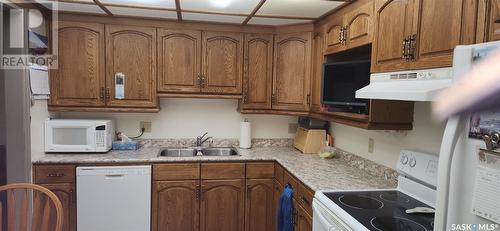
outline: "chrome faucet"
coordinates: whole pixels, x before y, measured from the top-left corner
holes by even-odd
[[[203,143],[204,143],[208,140],[210,140],[213,138],[211,137],[206,137],[205,139],[205,136],[209,133],[207,132],[206,132],[202,135],[197,137],[196,140],[196,147],[201,147]]]

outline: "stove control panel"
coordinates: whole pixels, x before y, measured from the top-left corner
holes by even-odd
[[[430,185],[436,186],[437,182],[437,173],[438,159],[438,155],[408,150],[401,150],[399,160],[397,164],[397,171],[401,174],[424,182]]]

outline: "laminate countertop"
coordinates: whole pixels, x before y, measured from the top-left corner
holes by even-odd
[[[158,157],[161,147],[149,146],[151,147],[143,147],[135,151],[117,151],[113,150],[104,154],[46,154],[39,158],[33,160],[33,164],[80,164],[84,165],[95,164],[144,164],[175,162],[243,161],[276,161],[297,178],[314,191],[327,189],[342,190],[380,188],[394,188],[396,185],[397,173],[391,169],[374,163],[368,160],[349,154],[339,151],[337,157],[330,159],[323,159],[315,154],[303,154],[292,147],[259,147],[248,149],[238,149],[240,156],[212,156],[190,157]]]

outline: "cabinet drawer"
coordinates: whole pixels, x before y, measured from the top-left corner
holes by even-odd
[[[276,181],[282,185],[284,185],[284,170],[282,166],[277,163],[275,165],[274,176],[276,180]]]
[[[245,178],[245,163],[201,163],[201,179],[231,179],[238,178],[236,179]]]
[[[284,171],[284,187],[286,184],[290,184],[292,187],[295,195],[297,194],[299,186],[299,182],[289,173],[290,172]]]
[[[34,165],[34,180],[36,184],[45,183],[70,183],[75,182],[75,165]]]
[[[274,176],[274,163],[270,162],[266,162],[268,163],[247,163],[246,170],[246,177],[249,178],[273,178]]]
[[[153,181],[168,180],[179,180],[200,179],[200,163],[176,163],[174,164],[161,164],[153,165]]]
[[[299,187],[296,194],[297,195],[296,197],[297,201],[306,211],[309,215],[312,215],[312,201],[314,196],[314,192],[310,191],[305,185],[301,184],[299,184]]]

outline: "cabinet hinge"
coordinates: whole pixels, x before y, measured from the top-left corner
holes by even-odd
[[[408,46],[408,60],[410,61],[414,61],[415,59],[416,41],[416,34],[412,34],[408,39],[409,39]]]

